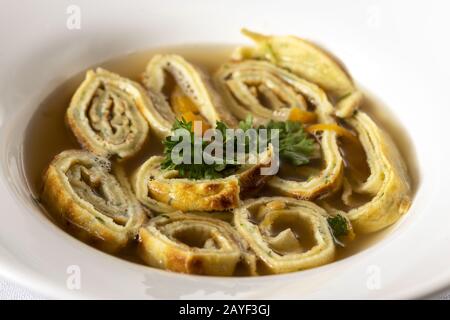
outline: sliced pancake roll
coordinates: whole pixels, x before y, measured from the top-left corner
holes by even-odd
[[[271,176],[261,174],[262,168],[269,167],[272,160],[272,150],[270,147],[267,152],[261,154],[259,161],[253,165],[248,164],[244,166],[234,174],[227,177],[215,179],[200,179],[196,180],[184,178],[180,178],[178,170],[165,170],[160,167],[165,157],[158,156],[154,156],[149,159],[142,165],[137,170],[133,176],[132,183],[136,196],[141,203],[153,211],[159,213],[170,212],[178,210],[185,211],[222,211],[231,210],[239,206],[241,194],[247,196],[260,189]]]
[[[137,235],[138,229],[146,219],[145,212],[133,194],[124,173],[120,169],[112,170],[110,161],[105,158],[96,156],[86,151],[76,150],[71,150],[63,152],[56,156],[45,173],[42,200],[48,206],[50,212],[62,226],[66,226],[75,236],[89,243],[108,251],[115,251],[123,247]]]
[[[235,176],[219,179],[209,180],[192,180],[178,177],[179,174],[177,170],[164,170],[160,168],[164,158],[159,156],[153,156],[142,165],[133,176],[133,187],[136,195],[141,203],[153,211],[159,213],[177,211],[175,210],[188,211],[196,210],[201,211],[218,211],[229,210],[238,206],[239,202],[239,194],[240,190],[238,178]]]
[[[224,106],[219,95],[214,90],[207,75],[180,56],[171,54],[157,55],[150,60],[142,77],[142,81],[147,89],[153,103],[144,113],[149,123],[162,138],[169,135],[173,122],[177,119],[183,118],[187,121],[202,121],[204,129],[214,127],[217,121],[221,121],[231,127],[236,126],[236,121]]]
[[[373,120],[364,112],[359,111],[352,117],[345,120],[358,134],[359,140],[366,155],[368,167],[370,171],[368,178],[364,182],[350,184],[346,183],[347,188],[343,194],[344,203],[352,207],[352,194],[364,195],[367,197],[372,197],[371,200],[362,205],[354,207],[346,213],[356,231],[364,233],[377,231],[386,227],[397,221],[410,207],[412,200],[410,181],[408,176],[406,167],[401,157],[397,148],[389,136],[375,124]]]
[[[284,121],[289,119],[291,112],[302,112],[302,114],[308,114],[313,118],[317,117],[307,112],[307,105],[304,97],[301,91],[296,88],[290,83],[297,80],[295,76],[267,62],[250,60],[239,62],[232,62],[222,65],[217,72],[215,76],[215,81],[217,86],[223,94],[230,109],[237,118],[244,121],[250,113],[252,115],[256,123],[265,123],[270,120]]]
[[[302,122],[315,122],[336,127],[335,121],[332,115],[334,110],[324,91],[314,84],[298,77],[291,73],[275,66],[268,62],[262,61],[247,60],[240,62],[227,64],[222,66],[216,75],[216,81],[226,97],[230,107],[238,118],[244,118],[251,114],[255,117],[256,121],[264,123],[270,120],[284,121],[289,119]],[[322,158],[325,164],[320,172],[311,176],[305,181],[297,181],[275,177],[268,182],[271,187],[284,195],[304,199],[312,199],[334,190],[340,186],[343,167],[342,161],[337,142],[338,133],[334,130],[325,130],[319,139],[322,151]],[[314,112],[308,110],[305,100],[314,107]],[[261,100],[266,101],[266,105],[262,104]],[[266,98],[260,98],[264,93]],[[267,102],[271,100],[276,102]]]
[[[189,213],[172,212],[174,213],[163,214],[150,220],[148,224],[140,229],[139,234],[140,241],[139,252],[144,261],[151,266],[183,273],[220,276],[230,276],[240,272],[251,275],[255,275],[256,265],[255,256],[249,251],[248,246],[231,225],[226,222],[216,219]]]
[[[240,47],[234,52],[233,57],[236,60],[253,59],[259,59],[268,61],[305,79],[316,84],[336,99],[336,115],[343,117],[349,117],[358,107],[362,98],[362,94],[355,86],[350,76],[338,61],[327,52],[316,45],[306,40],[293,36],[272,36],[264,35],[243,29],[243,34],[254,40],[257,46],[251,47]]]
[[[256,255],[264,264],[268,273],[285,273],[318,266],[334,261],[335,247],[332,233],[327,221],[328,212],[311,202],[283,197],[268,197],[245,201],[244,205],[234,211],[234,224],[239,233],[247,242]]]
[[[148,130],[148,125],[140,110],[147,109],[150,102],[144,90],[139,84],[99,68],[95,71],[87,71],[85,79],[73,96],[66,114],[66,121],[77,139],[84,148],[100,156],[106,157],[115,156],[119,158],[129,158],[138,152],[147,138]]]

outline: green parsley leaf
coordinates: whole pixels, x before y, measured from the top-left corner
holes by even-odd
[[[245,132],[249,129],[253,128],[253,117],[250,115],[248,115],[246,119],[244,121],[240,121],[239,124],[239,128],[243,130]]]
[[[328,223],[331,228],[332,231],[335,238],[340,238],[338,237],[346,236],[349,232],[347,221],[342,215],[339,214],[335,216],[327,218]]]
[[[299,166],[309,163],[310,159],[315,158],[319,156],[319,147],[315,140],[309,137],[307,133],[303,130],[303,126],[299,122],[289,121],[282,122],[278,121],[270,121],[265,128],[269,130],[269,140],[271,137],[270,129],[279,129],[279,150],[280,158],[285,160],[294,165]]]

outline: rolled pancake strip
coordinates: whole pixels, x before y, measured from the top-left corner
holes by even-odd
[[[153,156],[140,167],[138,169],[133,178],[133,185],[135,193],[141,203],[153,211],[158,213],[171,212],[178,210],[187,211],[219,211],[228,210],[237,207],[239,202],[239,182],[236,176],[231,176],[223,179],[205,180],[194,180],[178,178],[178,171],[174,170],[165,170],[161,169],[161,164],[165,158],[158,156]]]
[[[188,62],[180,56],[171,54],[165,55],[157,55],[152,58],[148,64],[142,78],[144,85],[147,89],[153,103],[144,113],[149,123],[162,138],[170,134],[171,128],[174,121],[183,115],[175,114],[175,106],[171,105],[171,100],[164,96],[163,90],[167,82],[166,73],[168,73],[175,79],[176,85],[189,100],[192,101],[200,115],[208,122],[211,127],[215,127],[216,121],[222,121],[230,127],[236,126],[236,121],[224,106],[219,95],[215,91],[211,85],[208,77],[200,70]]]
[[[269,147],[267,151],[261,154],[258,162],[253,165],[245,165],[233,175],[224,178],[208,180],[195,180],[179,178],[177,170],[164,170],[160,168],[164,158],[160,156],[153,156],[142,165],[137,170],[133,176],[132,183],[136,196],[141,203],[153,211],[158,213],[171,212],[178,210],[185,211],[224,211],[233,209],[239,206],[241,193],[243,192],[247,195],[251,194],[260,189],[271,176],[261,174],[261,169],[270,166],[272,158],[272,147]]]
[[[363,183],[354,187],[353,191],[364,194],[372,195],[373,199],[369,202],[361,206],[348,211],[347,215],[357,232],[373,232],[384,228],[392,224],[400,218],[409,208],[411,204],[411,189],[406,167],[399,153],[397,148],[389,136],[378,127],[368,115],[363,112],[359,111],[353,116],[345,121],[357,132],[361,143],[365,151],[368,163],[371,173],[367,180]]]
[[[326,124],[334,124],[333,108],[326,95],[319,87],[265,61],[255,61],[251,60],[223,65],[216,75],[216,80],[228,101],[230,108],[237,110],[236,114],[238,118],[251,114],[255,115],[261,123],[272,119],[281,121],[286,119],[290,108],[306,108],[300,104],[287,105],[286,110],[271,111],[261,105],[257,98],[250,93],[249,82],[253,85],[262,83],[277,95],[282,92],[290,97],[284,100],[298,101],[297,97],[302,96],[315,106],[318,122]],[[268,183],[270,187],[285,195],[302,199],[312,199],[329,192],[333,191],[340,186],[343,169],[343,164],[337,142],[337,136],[335,132],[328,131],[323,133],[320,140],[322,152],[322,157],[325,163],[325,168],[318,174],[310,177],[307,181],[301,182],[274,177]],[[253,80],[248,82],[249,77]],[[233,85],[229,85],[230,81]]]
[[[308,41],[294,36],[269,36],[249,31],[244,29],[243,34],[255,41],[256,47],[243,47],[239,48],[234,52],[233,57],[236,60],[253,59],[260,59],[268,61],[301,77],[316,84],[328,93],[337,98],[336,113],[339,117],[349,117],[358,107],[362,98],[361,92],[357,90],[350,76],[336,59],[322,49]]]
[[[265,123],[270,120],[282,121],[287,120],[292,109],[297,108],[305,110],[307,106],[302,94],[290,85],[284,78],[289,74],[282,69],[273,66],[269,63],[249,60],[237,63],[229,63],[222,65],[214,77],[218,88],[220,89],[227,101],[229,108],[238,119],[245,120],[250,113],[257,124]]]
[[[45,173],[42,199],[55,219],[64,226],[68,226],[70,231],[78,238],[107,251],[115,251],[123,247],[136,236],[138,229],[146,219],[145,212],[133,194],[123,172],[119,169],[112,173],[111,164],[106,158],[96,156],[86,151],[76,150],[70,150],[63,152],[56,156]]]
[[[145,119],[140,113],[140,109],[146,108],[150,102],[143,89],[139,84],[99,68],[95,71],[87,71],[85,79],[73,96],[69,107],[66,113],[66,121],[77,139],[83,147],[95,154],[106,157],[115,156],[122,158],[131,157],[139,151],[147,137],[148,131],[148,125]]]
[[[245,241],[241,239],[238,233],[226,222],[217,219],[186,213],[174,212],[160,215],[150,220],[148,224],[139,230],[140,241],[139,252],[144,261],[151,266],[183,273],[220,276],[232,276],[237,270],[238,265],[242,263],[247,270],[248,274],[256,274],[256,260],[254,255],[249,251]]]
[[[325,210],[311,202],[283,197],[268,197],[246,201],[242,207],[234,210],[234,224],[239,233],[248,243],[257,256],[266,266],[270,273],[285,273],[318,266],[331,262],[334,258],[335,248],[333,237],[327,222],[328,215]],[[296,227],[302,231],[296,233]]]

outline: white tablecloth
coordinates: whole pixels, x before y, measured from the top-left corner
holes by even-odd
[[[33,292],[26,288],[20,286],[2,278],[0,278],[0,300],[26,300],[47,299],[43,296]],[[432,295],[426,298],[433,299],[439,299],[450,300],[450,289],[445,291],[437,294]]]
[[[45,299],[45,297],[33,292],[26,288],[20,286],[2,278],[0,278],[0,300],[28,300]]]

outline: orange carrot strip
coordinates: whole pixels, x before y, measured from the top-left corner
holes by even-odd
[[[314,112],[304,111],[297,107],[293,107],[295,108],[292,108],[288,118],[288,120],[295,121],[303,123],[311,123],[316,121],[317,120],[317,116]]]

